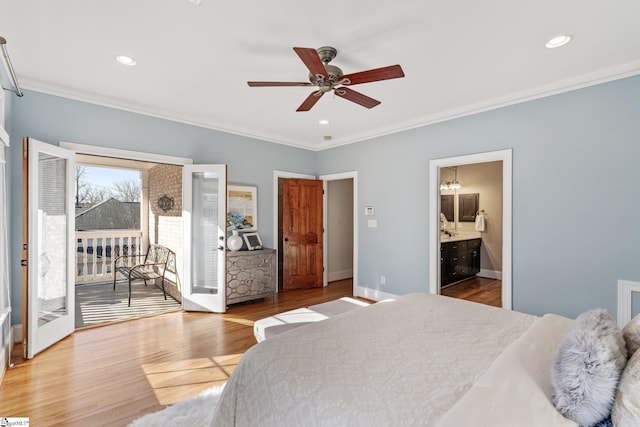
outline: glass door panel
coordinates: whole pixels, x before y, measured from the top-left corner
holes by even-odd
[[[27,190],[28,208],[26,212],[28,224],[27,254],[27,358],[31,357],[73,332],[75,319],[74,306],[75,296],[73,267],[73,241],[74,219],[73,210],[74,152],[31,139],[26,141],[27,147]]]
[[[185,267],[184,265],[185,289],[183,296],[185,310],[196,311],[225,312],[225,251],[226,229],[226,165],[186,165],[183,174],[183,215],[185,227]]]

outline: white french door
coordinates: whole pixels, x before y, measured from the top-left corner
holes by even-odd
[[[226,271],[226,165],[185,165],[183,171],[183,182],[184,264],[183,308],[188,311],[198,311],[224,313],[226,309],[225,281]]]
[[[75,325],[74,254],[75,245],[73,243],[75,225],[73,187],[75,172],[75,152],[25,137],[23,151],[25,158],[23,162],[24,197],[27,202],[23,210],[23,220],[28,225],[23,231],[26,268],[23,276],[26,280],[26,297],[23,301],[26,305],[24,323],[26,343],[25,348],[25,357],[30,358],[72,333]]]

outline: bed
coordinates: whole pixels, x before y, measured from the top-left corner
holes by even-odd
[[[247,351],[225,387],[216,408],[213,426],[418,426],[517,426],[574,427],[578,424],[563,417],[551,402],[550,370],[559,345],[573,321],[560,316],[550,315],[539,317],[441,296],[426,294],[412,294],[368,306],[274,336]]]

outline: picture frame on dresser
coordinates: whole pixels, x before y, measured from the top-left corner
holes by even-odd
[[[257,194],[257,186],[237,185],[227,185],[227,208],[228,214],[237,214],[253,226],[249,228],[242,228],[243,231],[258,231]]]
[[[253,250],[262,249],[263,245],[258,233],[257,232],[253,232],[251,233],[243,233],[242,235],[246,244],[247,247],[249,251]]]

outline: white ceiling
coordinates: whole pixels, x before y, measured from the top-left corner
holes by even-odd
[[[482,0],[402,0],[388,3],[365,0],[302,2],[291,0],[253,0],[235,1],[203,0],[199,6],[189,0],[121,0],[99,1],[73,0],[0,0],[0,36],[7,38],[7,47],[21,87],[313,150],[341,145],[570,89],[640,73],[640,0]],[[370,110],[330,94],[325,95],[310,112],[294,111],[313,89],[309,87],[248,88],[246,81],[307,81],[308,70],[291,48],[295,46],[316,48],[327,45],[337,48],[339,56],[331,63],[350,73],[400,63],[407,77],[359,85],[353,88],[383,103]],[[565,32],[573,36],[572,42],[562,48],[546,49],[543,44],[552,36]],[[113,59],[121,53],[136,58],[136,67],[123,67]],[[320,119],[330,120],[330,125],[318,125]]]

